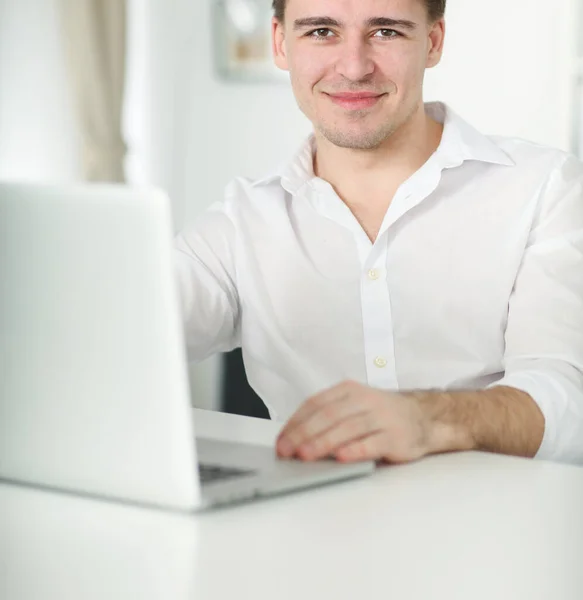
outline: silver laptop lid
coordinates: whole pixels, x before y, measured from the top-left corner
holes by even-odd
[[[50,187],[16,184],[0,184],[0,477],[8,479],[180,509],[194,509],[200,499],[182,327],[172,262],[172,232],[169,203],[164,193],[111,186]]]

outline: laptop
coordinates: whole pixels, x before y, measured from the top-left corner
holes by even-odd
[[[0,182],[0,479],[173,510],[190,511],[281,493],[370,474],[375,463],[340,464],[328,459],[313,463],[278,459],[273,448],[221,441],[197,432],[192,410],[182,320],[173,262],[173,239],[170,204],[163,191],[104,185],[48,186]]]

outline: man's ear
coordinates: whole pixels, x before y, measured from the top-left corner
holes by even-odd
[[[275,64],[279,68],[285,71],[289,70],[287,57],[284,24],[282,23],[274,17],[272,20],[272,50]]]
[[[445,19],[442,18],[433,24],[431,31],[429,33],[429,42],[430,42],[426,65],[426,68],[432,68],[440,63],[443,53],[445,37]]]

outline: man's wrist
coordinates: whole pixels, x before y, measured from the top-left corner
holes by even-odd
[[[459,412],[455,396],[447,392],[439,391],[419,391],[411,394],[421,410],[422,427],[425,433],[425,451],[427,455],[447,452],[472,450],[476,448],[476,442],[473,436],[470,424],[464,420],[459,419]]]

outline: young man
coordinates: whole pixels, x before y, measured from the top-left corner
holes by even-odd
[[[311,460],[331,455],[342,461],[369,459],[406,462],[434,453],[473,449],[583,463],[583,167],[573,156],[515,139],[485,137],[441,103],[423,105],[423,72],[439,63],[443,48],[445,0],[274,0],[273,46],[276,65],[289,71],[297,103],[314,125],[314,133],[291,161],[259,181],[238,178],[228,188],[225,199],[176,239],[177,263],[189,353],[193,360],[242,345],[248,379],[276,419],[288,420],[277,443],[280,456]]]

